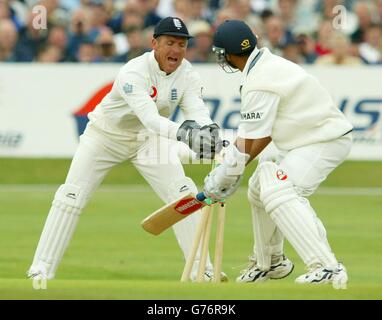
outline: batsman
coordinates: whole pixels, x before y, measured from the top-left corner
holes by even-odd
[[[28,276],[33,279],[53,279],[60,262],[76,228],[82,211],[94,192],[111,168],[120,163],[129,160],[150,185],[156,194],[167,204],[189,192],[197,193],[197,189],[193,181],[185,175],[180,159],[171,148],[177,143],[183,142],[200,158],[213,159],[215,154],[221,150],[222,142],[219,137],[218,126],[212,122],[209,112],[202,99],[202,87],[199,75],[194,71],[190,63],[184,59],[190,35],[184,22],[180,18],[168,17],[159,22],[155,28],[152,43],[153,50],[130,61],[121,68],[111,90],[89,116],[89,121],[84,133],[80,138],[80,142],[71,164],[65,183],[58,188],[40,238]],[[173,226],[178,243],[185,257],[189,257],[194,235],[201,216],[197,213]],[[179,104],[186,120],[181,125],[167,119]],[[205,274],[206,280],[213,278],[212,265],[208,258],[208,267]],[[196,277],[198,262],[196,260],[191,277]]]
[[[257,156],[272,141],[280,151],[275,162],[270,158],[261,160],[249,181],[248,196],[252,211],[255,244],[248,268],[237,278],[237,282],[258,282],[286,277],[292,272],[294,264],[284,256],[283,245],[284,237],[288,240],[306,265],[308,272],[295,279],[298,284],[320,283],[330,283],[335,288],[346,288],[348,277],[344,265],[338,262],[328,243],[325,228],[307,199],[336,167],[344,161],[351,149],[352,141],[352,126],[337,108],[329,94],[314,77],[310,75],[299,66],[272,53],[266,48],[257,48],[257,38],[248,25],[238,20],[227,20],[218,27],[215,33],[213,50],[221,67],[228,72],[242,71],[242,81],[240,85],[241,105],[241,118],[236,142],[228,148],[222,164],[211,172],[205,179],[204,191],[205,195],[217,201],[222,198],[227,198],[237,189],[246,165]]]

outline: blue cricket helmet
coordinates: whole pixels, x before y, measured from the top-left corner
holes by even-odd
[[[213,41],[213,45],[219,48],[223,48],[227,54],[245,55],[253,51],[257,44],[257,39],[253,32],[247,24],[240,20],[225,20],[217,29],[214,35]]]
[[[255,35],[247,24],[240,20],[225,20],[217,29],[213,38],[213,46],[212,50],[215,54],[218,62],[224,71],[232,73],[238,71],[236,67],[226,60],[226,54],[231,54],[240,56],[249,55],[256,47],[257,43],[257,39]]]

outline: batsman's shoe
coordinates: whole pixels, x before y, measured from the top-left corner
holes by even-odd
[[[294,281],[299,284],[332,284],[335,289],[346,289],[347,287],[348,278],[347,274],[346,269],[342,263],[338,263],[337,267],[331,268],[324,267],[320,265],[316,265],[310,268],[310,269],[307,273],[300,276]]]
[[[255,260],[250,256],[250,262],[247,268],[241,271],[240,276],[236,280],[236,282],[263,282],[269,279],[281,279],[287,276],[292,272],[294,268],[294,264],[288,259],[283,255],[277,262],[273,263],[268,271],[264,271],[258,268]]]
[[[204,282],[212,282],[214,279],[214,275],[213,270],[206,270],[204,274]],[[228,276],[223,272],[221,272],[220,281],[221,282],[228,282]],[[192,282],[196,282],[197,274],[197,272],[192,272],[192,273],[190,277]]]

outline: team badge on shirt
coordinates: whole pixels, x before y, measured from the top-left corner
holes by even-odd
[[[172,89],[171,90],[171,99],[172,101],[177,100],[177,90],[178,89],[174,88]]]
[[[158,94],[157,88],[155,86],[151,86],[150,96],[155,102],[157,98],[157,92]]]
[[[128,83],[126,83],[123,87],[124,92],[127,94],[129,94],[133,92],[133,85]]]

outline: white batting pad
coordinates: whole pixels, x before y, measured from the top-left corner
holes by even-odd
[[[266,212],[269,214],[284,235],[295,249],[307,266],[318,263],[328,267],[337,265],[337,261],[333,253],[327,247],[325,243],[319,235],[316,223],[309,209],[299,198],[288,178],[287,173],[283,172],[277,165],[271,162],[266,162],[260,165],[260,179],[261,199],[265,207]]]
[[[81,210],[85,204],[79,187],[71,184],[66,184],[60,186],[56,193],[54,200],[37,247],[31,269],[38,270],[41,265],[47,272],[49,278],[53,278],[59,263],[68,245],[76,227]]]
[[[251,205],[253,228],[255,242],[254,245],[254,253],[257,266],[260,270],[266,271],[270,269],[272,255],[280,255],[283,251],[283,238],[274,222],[266,212],[263,204],[260,199],[259,181],[257,171],[256,171],[249,181],[248,195],[248,199]]]

